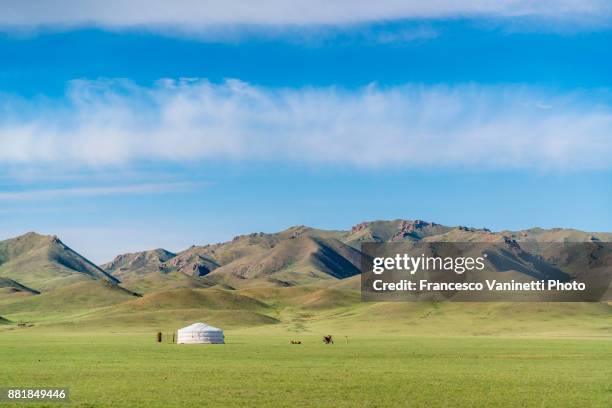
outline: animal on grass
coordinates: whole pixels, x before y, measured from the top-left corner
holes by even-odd
[[[333,339],[331,335],[327,335],[323,337],[323,342],[326,344],[334,344]]]
[[[301,344],[303,343],[299,340],[291,340],[291,344]]]

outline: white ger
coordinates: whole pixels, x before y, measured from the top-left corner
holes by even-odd
[[[178,330],[177,344],[224,344],[224,335],[223,330],[203,323],[195,323],[191,325]]]

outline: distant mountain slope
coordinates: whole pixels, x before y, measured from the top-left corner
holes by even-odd
[[[453,229],[439,224],[427,222],[419,220],[394,220],[392,221],[379,221],[363,222],[352,227],[351,231],[346,234],[343,241],[351,245],[356,246],[363,242],[390,242],[404,240],[419,240],[425,237],[443,234]]]
[[[303,234],[279,242],[270,249],[239,258],[214,270],[210,276],[220,278],[226,283],[233,286],[242,286],[257,283],[270,283],[289,286],[307,283],[321,279],[340,279],[359,274],[359,251],[336,239],[322,238],[315,237],[309,234]]]
[[[151,251],[133,254],[120,255],[112,262],[102,265],[108,272],[120,278],[127,287],[144,292],[185,287],[189,288],[206,287],[219,284],[228,287],[265,283],[265,284],[288,285],[300,284],[323,278],[342,278],[359,273],[359,251],[341,242],[338,238],[342,238],[345,232],[320,230],[297,225],[281,232],[271,234],[257,233],[237,236],[229,242],[202,246],[193,246],[167,259],[169,252]]]
[[[0,294],[18,294],[33,295],[41,293],[28,287],[27,287],[14,280],[6,278],[0,278]]]
[[[159,248],[153,250],[119,255],[112,261],[102,265],[100,267],[114,276],[122,280],[160,271],[162,264],[177,255],[164,249]]]
[[[57,237],[40,235],[32,232],[16,238],[0,241],[0,277],[11,279],[34,290],[41,292],[85,280],[101,280],[116,284],[120,281],[62,243]]]
[[[598,241],[605,242],[612,242],[612,233],[592,232],[587,232],[574,229],[570,229],[554,228],[550,229],[532,228],[531,229],[515,231],[503,231],[499,234],[507,235],[520,242],[522,241],[549,242],[594,242]]]
[[[417,302],[361,303],[359,267],[362,242],[396,242],[408,246],[429,245],[444,241],[468,243],[476,251],[480,242],[495,243],[499,250],[492,253],[491,261],[495,267],[491,272],[496,279],[542,277],[565,278],[554,266],[556,261],[580,265],[586,255],[572,252],[562,254],[546,246],[546,242],[588,242],[595,247],[606,241],[612,242],[612,234],[586,232],[568,229],[538,229],[494,232],[484,229],[445,226],[425,221],[393,220],[360,223],[348,231],[331,231],[299,226],[275,233],[256,233],[238,236],[228,242],[192,247],[175,254],[162,249],[122,255],[102,266],[108,271],[103,271],[53,237],[30,233],[20,237],[0,242],[0,314],[15,324],[5,325],[3,330],[18,329],[20,324],[32,325],[61,324],[70,327],[145,327],[157,330],[166,327],[170,330],[201,320],[229,328],[243,328],[261,325],[280,327],[293,331],[313,330],[320,332],[341,329],[362,333],[364,329],[386,332],[401,330],[406,333],[435,333],[439,330],[462,334],[514,333],[518,330],[532,332],[574,333],[572,327],[581,327],[578,333],[609,336],[610,303],[542,304]],[[607,255],[594,252],[594,260],[608,266]],[[125,287],[146,294],[141,299]],[[509,273],[497,274],[498,269],[511,269]]]
[[[255,233],[237,236],[228,242],[203,246],[193,246],[180,253],[173,259],[167,262],[162,267],[164,271],[178,271],[191,276],[204,276],[216,269],[241,259],[252,257],[262,256],[267,253],[274,252],[274,248],[281,243],[300,237],[308,237],[325,239],[332,238],[340,238],[344,232],[320,230],[302,226],[296,226],[280,232],[271,234],[263,233]]]
[[[169,272],[167,273],[153,273],[126,279],[121,282],[121,286],[139,293],[148,293],[157,291],[181,288],[208,288],[217,284],[206,277],[196,277],[183,274],[179,272]]]
[[[321,230],[304,226],[296,226],[277,233],[255,233],[237,236],[229,242],[200,246],[193,246],[175,255],[163,250],[157,250],[118,256],[113,262],[103,265],[112,274],[125,280],[127,286],[145,292],[183,287],[197,288],[220,284],[235,288],[263,285],[290,286],[307,284],[326,279],[343,279],[359,274],[360,251],[362,242],[489,242],[493,243],[564,242],[583,242],[612,241],[612,234],[583,232],[569,229],[556,229],[546,230],[537,228],[521,231],[493,232],[485,228],[454,227],[418,220],[398,220],[388,221],[380,220],[357,224],[348,231]],[[524,273],[533,276],[542,276],[542,270],[526,269],[524,259],[505,259],[504,264],[514,264]]]
[[[206,254],[206,250],[205,248],[193,246],[160,265],[159,271],[163,273],[174,272],[179,272],[185,275],[196,277],[205,276],[220,265],[217,262]]]

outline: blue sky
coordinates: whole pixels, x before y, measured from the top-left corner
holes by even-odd
[[[298,224],[343,230],[363,220],[405,218],[496,229],[518,229],[536,226],[612,231],[612,13],[606,2],[550,1],[539,7],[515,0],[513,8],[483,6],[484,2],[465,2],[464,10],[445,0],[424,8],[405,2],[360,3],[352,10],[331,8],[326,4],[294,2],[302,14],[271,1],[252,14],[246,5],[229,14],[222,2],[212,2],[206,13],[187,0],[180,10],[154,10],[144,16],[125,5],[114,13],[68,1],[57,5],[57,15],[20,8],[19,1],[0,14],[0,239],[32,230],[58,235],[74,248],[98,262],[110,260],[116,253],[161,247],[176,251],[193,244],[224,241],[239,233],[280,230]]]

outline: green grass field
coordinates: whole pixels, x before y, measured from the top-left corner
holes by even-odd
[[[325,346],[316,335],[301,336],[281,331],[266,332],[264,327],[226,332],[227,345],[179,345],[154,343],[154,332],[133,333],[121,332],[72,332],[37,328],[0,331],[0,386],[70,387],[72,407],[164,407],[239,406],[346,407],[424,406],[611,407],[612,401],[612,339],[545,339],[477,337],[417,337],[381,335],[371,336],[350,335],[348,345],[343,336],[336,337],[336,344]],[[289,345],[291,338],[299,338],[304,344]],[[1,404],[20,408],[28,404]]]

